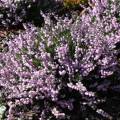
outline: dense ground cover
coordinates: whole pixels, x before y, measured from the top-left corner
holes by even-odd
[[[68,1],[56,0],[57,1],[49,0],[31,0],[11,1],[0,0],[0,27],[1,31],[0,38],[0,119],[7,120],[119,120],[120,116],[120,56],[120,5],[118,0],[98,0],[80,1],[80,0],[73,2],[73,0]]]

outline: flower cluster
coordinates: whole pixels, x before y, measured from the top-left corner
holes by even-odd
[[[5,90],[6,92],[3,94],[8,98],[6,98],[9,108],[8,119],[10,120],[15,119],[16,114],[18,114],[19,113],[14,113],[15,106],[21,106],[30,104],[34,103],[34,100],[38,100],[51,99],[54,101],[56,100],[56,94],[57,94],[54,77],[51,73],[48,73],[48,70],[44,68],[45,69],[37,69],[41,66],[40,59],[41,59],[39,55],[41,53],[35,53],[38,51],[34,51],[34,46],[33,48],[35,41],[35,36],[37,32],[35,27],[31,26],[27,26],[26,31],[15,38],[15,39],[8,42],[9,47],[9,51],[5,53],[0,54],[1,58],[0,63],[1,63],[0,76],[0,83],[1,89]],[[41,111],[40,109],[39,112]]]
[[[104,77],[111,75],[117,70],[118,64],[116,56],[117,54],[116,48],[116,44],[120,42],[120,36],[119,29],[120,25],[117,19],[116,14],[120,14],[116,12],[118,12],[118,7],[117,7],[115,2],[112,4],[105,3],[106,1],[100,3],[98,0],[92,10],[90,9],[86,10],[86,12],[79,18],[78,19],[74,25],[71,30],[72,31],[71,33],[73,37],[73,41],[77,41],[75,50],[76,56],[74,57],[78,58],[76,60],[80,65],[81,72],[86,76],[87,75],[97,67],[97,75],[101,75],[99,76]]]
[[[74,109],[74,102],[77,100],[74,100],[74,95],[69,98],[66,97],[66,90],[71,95],[73,90],[79,93],[87,99],[87,97],[93,99],[94,93],[90,92],[83,86],[81,82],[77,83],[76,85],[72,85],[72,77],[74,82],[75,80],[79,81],[80,76],[76,71],[76,79],[73,72],[75,72],[72,63],[65,60],[69,60],[69,56],[65,56],[68,52],[67,44],[61,46],[64,38],[59,38],[62,34],[62,28],[58,22],[57,28],[55,28],[59,30],[58,33],[52,32],[46,34],[48,31],[44,28],[49,28],[48,24],[43,28],[39,31],[40,36],[37,37],[38,31],[34,26],[30,25],[25,25],[26,31],[17,36],[12,40],[8,41],[8,51],[6,52],[0,53],[1,60],[0,61],[1,65],[0,70],[0,81],[1,93],[3,94],[8,106],[8,112],[7,116],[8,120],[16,119],[17,117],[22,118],[31,119],[27,113],[32,112],[31,114],[32,119],[35,117],[39,118],[43,120],[48,118],[53,115],[57,119],[68,119],[69,115],[64,110],[72,111]],[[61,45],[56,48],[56,55],[52,57],[51,51],[53,54],[55,47],[55,43],[49,42],[47,40],[51,40],[55,38],[55,42],[59,41]],[[51,34],[51,38],[47,39],[48,34]],[[53,48],[50,49],[51,44]],[[29,105],[28,110],[26,107]],[[56,39],[54,36],[56,33]],[[88,99],[88,104],[90,101]],[[45,42],[45,37],[46,37],[46,41]]]
[[[58,2],[54,0],[1,0],[0,3],[0,27],[6,27],[4,28],[8,27],[19,26],[23,23],[31,22],[37,25],[38,26],[39,24],[40,26],[43,21],[42,16],[41,18],[40,12],[41,10],[45,11],[49,11],[55,7],[57,6],[55,5],[59,3]],[[35,23],[36,22],[38,23]]]

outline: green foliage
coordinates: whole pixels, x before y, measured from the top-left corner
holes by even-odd
[[[42,67],[41,60],[37,59],[38,58],[33,58],[32,61],[33,65],[37,68],[41,68]]]

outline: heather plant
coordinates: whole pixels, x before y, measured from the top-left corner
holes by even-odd
[[[50,11],[49,12],[52,10],[56,10],[54,8],[57,6],[58,2],[54,0],[15,0],[17,1],[12,0],[8,1],[4,0],[1,0],[0,3],[0,27],[5,27],[5,28],[16,26],[18,27],[22,27],[22,23],[32,22],[33,23],[37,26],[41,26],[41,25],[44,21],[41,15],[40,14],[41,9],[42,11],[46,12]]]
[[[120,8],[116,1],[107,0],[105,1],[93,1],[94,4],[95,2],[95,6],[91,9],[86,9],[85,13],[80,17],[78,19],[74,25],[71,29],[72,31],[71,33],[74,40],[81,41],[80,43],[83,43],[80,45],[78,44],[76,55],[77,55],[78,60],[77,60],[80,65],[80,69],[81,73],[85,78],[86,83],[84,84],[91,83],[91,88],[95,88],[97,92],[98,91],[109,92],[117,87],[115,87],[119,82],[119,45],[120,41],[119,26],[120,25],[119,20],[119,10]],[[90,84],[89,87],[90,89]]]
[[[77,39],[77,41],[82,41],[83,45],[82,43],[82,49],[80,44],[77,48],[80,52],[77,51],[77,53],[83,60],[80,65],[82,65],[81,67],[83,71],[82,71],[84,75],[88,75],[90,72],[91,71],[97,67],[98,67],[98,71],[99,70],[97,74],[98,76],[100,74],[101,77],[105,77],[113,74],[114,71],[118,70],[117,67],[117,58],[115,57],[117,53],[117,52],[115,49],[117,42],[118,44],[120,39],[119,34],[119,22],[117,22],[117,17],[114,15],[117,14],[118,8],[116,5],[116,3],[109,4],[107,3],[105,7],[105,3],[100,3],[98,2],[95,7],[91,10],[92,9],[86,10],[89,11],[89,14],[87,13],[84,14],[77,20],[72,29],[72,33],[73,39]],[[90,67],[90,68],[88,67],[89,65]],[[113,8],[114,6],[114,10]],[[88,73],[87,71],[88,69]]]
[[[43,30],[41,27],[40,33],[40,39],[35,37],[37,32],[35,27],[27,25],[25,32],[22,33],[18,36],[8,42],[9,51],[0,54],[1,58],[0,80],[1,92],[4,97],[6,101],[6,107],[8,108],[6,114],[8,120],[17,119],[17,118],[26,119],[40,119],[44,120],[52,118],[57,119],[71,119],[70,115],[66,111],[73,111],[74,97],[71,91],[75,89],[75,90],[79,92],[85,97],[90,97],[94,96],[94,93],[90,92],[83,86],[81,82],[76,83],[76,85],[72,85],[72,81],[71,81],[74,76],[71,70],[72,66],[69,68],[71,63],[64,66],[60,65],[59,61],[57,61],[57,53],[56,59],[50,55],[52,51],[49,47],[44,38],[45,36],[47,41],[46,31],[47,32],[45,28],[52,28],[47,24]],[[62,32],[62,28],[58,25],[59,33],[50,32],[52,37],[56,36],[56,40],[60,41],[64,35]],[[69,98],[66,97],[66,90],[72,96]],[[54,50],[57,52],[59,50],[61,56],[62,48],[58,47],[58,50]],[[78,76],[74,81],[81,79],[78,74]],[[55,47],[55,42],[52,47]],[[49,40],[53,40],[50,37]],[[31,116],[28,115],[31,114]],[[64,73],[67,72],[69,73]]]
[[[11,1],[13,0],[9,1],[5,1],[3,0],[1,1],[0,2],[0,26],[3,27],[8,27],[11,23],[11,27],[13,25],[17,25],[21,23],[26,15],[26,13],[27,11],[25,10],[29,9],[31,3],[30,0],[27,4],[26,1]]]
[[[63,19],[59,17],[55,16],[57,21],[55,24],[50,18],[50,16],[45,14],[41,12],[42,17],[45,19],[45,25],[41,28],[37,28],[33,25],[30,24],[24,25],[25,31],[16,36],[12,39],[7,42],[8,46],[8,50],[0,53],[0,84],[1,98],[4,98],[3,102],[6,109],[4,109],[6,119],[10,120],[19,119],[19,118],[23,120],[38,119],[42,120],[53,119],[59,120],[60,119],[74,120],[87,119],[112,119],[112,115],[108,113],[99,105],[105,102],[106,98],[99,98],[96,91],[92,92],[83,84],[85,80],[89,81],[93,79],[103,82],[101,86],[97,86],[98,90],[105,91],[112,89],[113,90],[120,87],[115,85],[110,87],[111,81],[110,77],[114,78],[115,82],[119,80],[119,64],[118,60],[119,48],[120,37],[118,15],[119,17],[119,6],[116,1],[105,0],[100,2],[101,1],[95,1],[93,0],[94,6],[93,8],[90,7],[85,9],[85,13],[78,17],[76,21],[67,18]],[[103,80],[110,81],[104,84]],[[93,112],[95,115],[92,116]]]

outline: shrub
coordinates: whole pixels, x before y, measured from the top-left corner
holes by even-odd
[[[101,80],[104,80],[108,81],[110,76],[115,76],[117,82],[119,78],[119,67],[118,58],[119,50],[116,48],[120,41],[119,28],[119,22],[117,21],[119,13],[119,8],[117,2],[109,2],[109,0],[101,1],[92,1],[95,3],[95,7],[92,9],[89,7],[84,14],[80,17],[74,22],[66,18],[64,20],[55,16],[58,22],[55,24],[51,21],[50,16],[46,16],[45,14],[41,13],[45,20],[45,26],[39,29],[30,24],[24,26],[26,30],[22,33],[18,35],[16,35],[14,39],[9,40],[8,45],[8,51],[0,53],[0,88],[3,97],[4,97],[7,110],[6,111],[6,116],[8,120],[19,119],[17,118],[26,119],[39,119],[43,120],[52,119],[61,119],[76,120],[88,118],[93,119],[97,117],[97,119],[112,119],[112,116],[99,106],[99,104],[105,101],[105,98],[98,98],[97,92],[89,91],[83,83],[85,79],[89,80],[94,79],[100,81],[104,83],[98,88],[107,91],[110,84],[106,84]],[[112,89],[116,89],[115,85]],[[95,116],[92,114],[95,113]]]
[[[48,43],[50,45],[45,39],[47,36],[46,32],[48,32],[48,28],[51,29],[48,25],[43,29],[41,29],[40,33],[40,39],[35,37],[37,32],[35,27],[28,25],[25,32],[22,33],[18,36],[8,42],[9,51],[0,54],[1,58],[1,64],[0,75],[1,77],[0,82],[1,92],[4,96],[7,109],[8,107],[8,112],[7,117],[9,120],[18,118],[25,119],[32,119],[36,118],[45,119],[50,118],[63,119],[69,119],[70,115],[65,110],[69,111],[73,110],[74,96],[69,97],[67,98],[66,94],[66,90],[71,96],[74,89],[79,92],[84,96],[84,93],[86,93],[86,97],[95,95],[91,92],[88,92],[86,88],[85,88],[79,80],[80,78],[78,74],[74,81],[79,81],[76,85],[72,85],[72,81],[71,81],[74,76],[74,68],[70,67],[71,62],[64,65],[63,60],[65,56],[64,56],[63,52],[65,52],[67,46],[59,47],[55,50],[58,54],[56,53],[56,61],[55,56],[51,57],[52,53],[54,54],[53,48],[56,43],[49,49]],[[63,39],[58,37],[64,36],[64,32],[60,31],[64,29],[58,28],[58,34],[57,32],[58,38],[53,38],[59,41]],[[51,40],[54,36],[55,32],[50,31],[51,37],[47,40]],[[61,63],[57,57],[62,56]],[[65,51],[60,51],[65,48]],[[30,112],[31,116],[28,116]],[[47,31],[46,30],[47,27]]]
[[[37,26],[41,26],[44,22],[44,21],[41,15],[40,16],[40,11],[48,12],[49,10],[49,12],[59,3],[54,0],[25,0],[7,1],[2,0],[1,2],[0,0],[0,27],[3,28],[3,27],[8,28],[19,26],[22,27],[22,23],[25,23],[30,22],[36,25]]]

